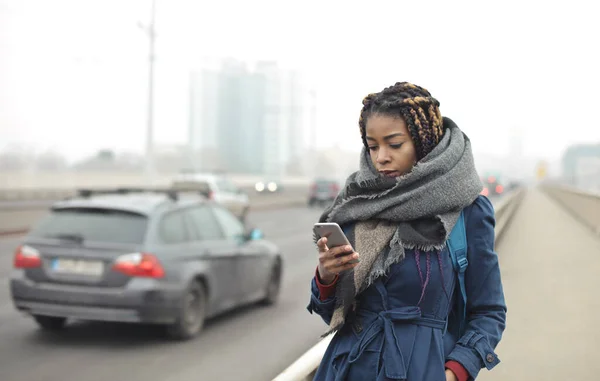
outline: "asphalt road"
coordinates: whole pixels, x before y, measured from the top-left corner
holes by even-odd
[[[18,243],[18,237],[0,239],[0,381],[104,381],[108,380],[147,381],[228,380],[261,381],[270,380],[314,344],[326,327],[317,316],[312,316],[305,310],[309,296],[309,283],[316,265],[316,252],[311,243],[312,225],[318,217],[319,211],[306,208],[253,212],[250,221],[265,232],[267,238],[279,244],[285,257],[284,281],[280,303],[272,307],[247,307],[209,322],[200,336],[194,340],[182,343],[168,342],[161,331],[152,327],[121,324],[75,323],[59,334],[50,334],[39,331],[34,322],[13,309],[8,290],[7,279],[10,275],[13,250]]]

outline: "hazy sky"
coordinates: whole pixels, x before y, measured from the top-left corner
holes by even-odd
[[[157,49],[155,114],[157,143],[180,143],[186,139],[188,108],[188,73],[203,56],[249,59],[278,59],[282,65],[300,67],[317,83],[319,106],[319,145],[326,146],[337,144],[354,150],[361,146],[356,123],[363,96],[398,81],[408,80],[428,88],[441,103],[442,113],[454,119],[471,138],[477,152],[507,153],[510,134],[518,130],[528,155],[555,158],[572,142],[600,142],[600,128],[597,113],[600,97],[600,24],[597,19],[598,9],[593,1],[510,1],[496,2],[470,1],[331,1],[241,0],[235,1],[157,0]],[[149,21],[150,0],[0,0],[0,147],[19,142],[40,150],[52,148],[61,150],[72,159],[104,147],[139,151],[143,150],[146,124],[148,39],[138,25]]]

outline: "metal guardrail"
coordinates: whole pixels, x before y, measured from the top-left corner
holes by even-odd
[[[281,373],[272,380],[275,381],[312,381],[322,358],[330,342],[333,338],[335,334],[330,334],[321,340]],[[496,241],[501,236],[518,207],[525,193],[525,189],[516,189],[502,198],[494,205],[496,221],[495,234]]]
[[[18,171],[14,172],[6,171],[0,171],[0,202],[39,200],[50,200],[63,198],[71,196],[75,189],[88,188],[97,189],[115,187],[148,187],[148,180],[144,173],[132,171],[90,171],[50,171],[28,172]],[[277,179],[277,182],[283,184],[287,187],[308,187],[312,178],[301,176],[276,176],[250,175],[227,173],[225,176],[235,185],[243,188],[252,189],[257,182]],[[161,172],[156,172],[152,180],[152,187],[164,187],[169,186],[174,178],[181,173]]]
[[[590,228],[596,235],[600,236],[600,193],[595,193],[583,191],[569,186],[554,184],[548,184],[540,186],[544,192],[567,210],[572,215],[582,223]]]
[[[95,189],[99,190],[104,189],[113,189],[123,187],[136,188],[145,188],[142,186],[129,186],[120,184],[110,187],[90,187],[68,188],[44,189],[45,188],[33,189],[29,189],[25,188],[21,189],[0,189],[0,204],[8,204],[12,202],[43,201],[54,201],[71,197],[77,195],[77,189]],[[304,192],[308,190],[308,185],[300,184],[292,184],[288,185],[284,184],[284,190],[291,190],[295,191],[301,188]],[[252,195],[255,192],[254,185],[243,185],[239,188]]]

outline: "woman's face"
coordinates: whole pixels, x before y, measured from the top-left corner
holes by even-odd
[[[402,118],[374,114],[367,118],[366,127],[366,137],[371,159],[378,172],[384,176],[394,178],[408,173],[416,163],[417,159],[417,153],[406,124]]]

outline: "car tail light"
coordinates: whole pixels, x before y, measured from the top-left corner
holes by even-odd
[[[39,251],[32,247],[25,245],[23,245],[18,247],[15,253],[14,260],[14,268],[36,268],[41,267],[42,263],[41,257]]]
[[[117,271],[129,276],[135,277],[164,278],[164,269],[158,260],[154,255],[146,253],[132,253],[119,256],[115,261],[112,267],[113,271]]]
[[[495,189],[496,191],[496,193],[500,194],[502,193],[504,189],[502,185],[497,185]]]
[[[489,196],[489,191],[487,187],[484,187],[480,194],[484,196]]]

